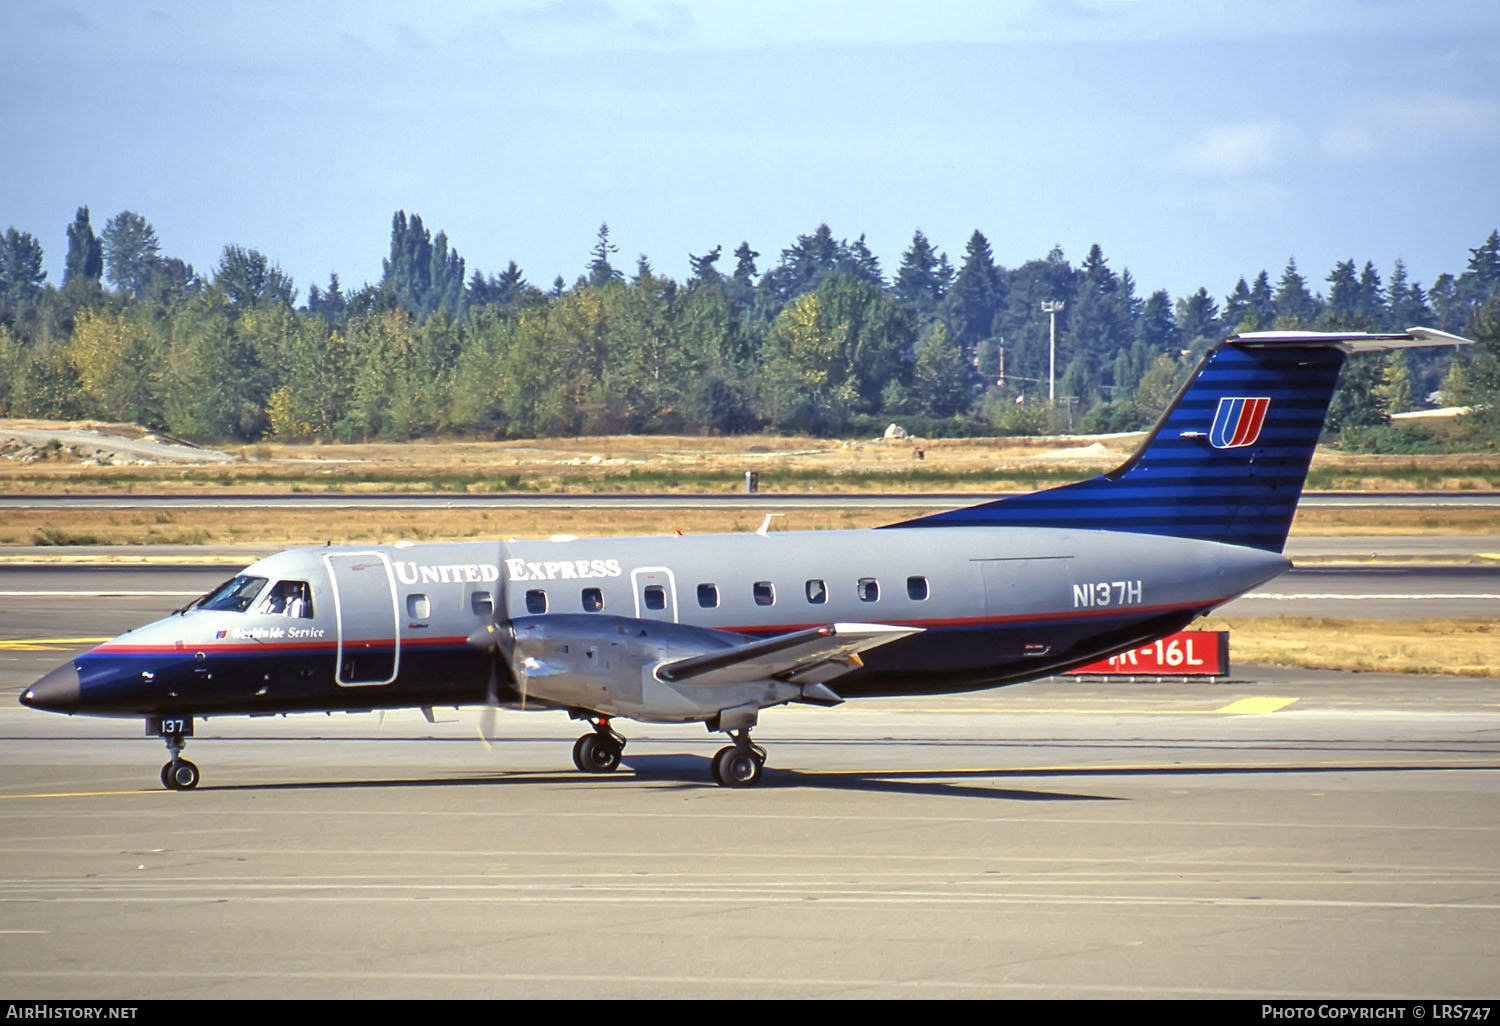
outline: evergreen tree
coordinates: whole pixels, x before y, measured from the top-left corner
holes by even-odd
[[[0,241],[0,303],[16,308],[34,297],[40,292],[46,272],[42,270],[43,252],[41,245],[30,233],[20,232],[11,226]]]
[[[1330,286],[1324,309],[1324,325],[1333,328],[1353,329],[1360,321],[1360,292],[1354,261],[1350,259],[1336,264],[1326,280]]]
[[[722,282],[723,276],[717,269],[715,265],[721,255],[722,245],[716,245],[712,250],[701,256],[689,254],[689,260],[691,272],[690,285],[694,283],[714,285]]]
[[[250,306],[265,300],[272,300],[289,305],[293,302],[295,287],[293,281],[258,251],[231,245],[224,248],[219,265],[215,270],[214,283],[234,306]]]
[[[68,246],[64,274],[64,286],[77,278],[99,282],[103,271],[103,252],[101,242],[92,230],[88,207],[84,206],[77,209],[74,220],[67,229]]]
[[[623,274],[611,265],[609,258],[618,252],[618,247],[609,240],[610,229],[607,223],[602,223],[597,234],[596,243],[591,252],[593,258],[588,266],[587,283],[595,287],[600,287],[613,281],[623,280]]]
[[[892,291],[897,300],[912,308],[923,321],[934,316],[950,282],[942,270],[947,261],[934,250],[921,230],[916,230],[911,245],[903,255],[901,265],[893,282]]]
[[[828,225],[820,223],[811,235],[799,236],[792,246],[782,251],[780,263],[765,274],[760,286],[783,305],[798,295],[818,287],[824,278],[839,271],[841,266],[848,269],[856,263],[847,246],[834,239]]]
[[[1178,300],[1175,309],[1177,327],[1181,338],[1188,344],[1205,339],[1216,342],[1222,333],[1217,305],[1203,286],[1198,291],[1187,298]]]
[[[326,290],[321,290],[315,285],[310,286],[306,309],[312,315],[324,318],[332,324],[341,324],[349,317],[348,302],[342,291],[338,275],[331,272]]]
[[[1226,333],[1238,332],[1252,312],[1252,302],[1251,289],[1242,276],[1238,281],[1234,290],[1226,299],[1222,321]]]
[[[1268,273],[1262,269],[1257,275],[1251,287],[1250,298],[1250,307],[1247,316],[1253,318],[1254,330],[1269,330],[1276,320],[1276,310],[1273,293],[1269,284]]]
[[[991,336],[996,317],[1005,298],[1000,271],[993,259],[990,245],[981,231],[975,230],[967,243],[963,262],[943,305],[945,319],[955,340],[971,360],[981,340]]]
[[[1462,311],[1465,321],[1491,297],[1500,293],[1500,231],[1492,231],[1484,243],[1470,251],[1471,256],[1464,272],[1458,276],[1454,288],[1454,301]]]
[[[853,277],[879,287],[884,287],[884,281],[878,260],[866,245],[865,237],[862,233],[855,242],[848,246],[841,258],[839,269]]]
[[[1307,289],[1304,279],[1297,270],[1294,258],[1289,260],[1280,280],[1274,299],[1276,315],[1275,327],[1291,329],[1311,327],[1317,315],[1317,302]]]
[[[1388,311],[1385,303],[1383,287],[1380,277],[1373,264],[1367,260],[1360,274],[1357,296],[1357,310],[1360,318],[1374,330],[1382,330],[1388,328]]]
[[[160,269],[159,243],[154,228],[139,214],[127,210],[119,213],[106,224],[101,240],[107,278],[113,286],[136,298],[141,298]]]
[[[735,251],[736,265],[733,275],[734,280],[748,287],[752,287],[758,274],[755,261],[760,254],[755,251],[751,250],[747,241],[743,241]]]
[[[422,297],[417,313],[419,322],[423,322],[435,312],[442,311],[455,321],[463,314],[465,262],[456,250],[450,250],[446,233],[440,230],[432,240],[428,278],[430,285],[427,294]]]
[[[1182,340],[1173,312],[1173,303],[1168,292],[1164,289],[1153,292],[1146,301],[1140,318],[1138,339],[1156,353],[1175,352],[1181,348]]]

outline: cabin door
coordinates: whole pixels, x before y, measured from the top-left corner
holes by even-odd
[[[338,641],[335,680],[341,686],[365,686],[389,684],[395,680],[399,669],[400,629],[393,571],[387,556],[380,552],[330,553],[323,558],[333,584]]]

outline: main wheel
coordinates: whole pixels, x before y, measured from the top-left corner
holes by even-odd
[[[586,772],[601,773],[612,772],[620,765],[622,750],[612,739],[598,734],[590,734],[582,736],[575,746],[575,762]]]
[[[197,786],[200,778],[199,770],[194,763],[186,760],[179,760],[173,763],[169,763],[166,769],[170,771],[168,775],[170,779],[169,787],[180,790],[188,790]]]
[[[763,761],[755,752],[731,746],[720,750],[714,757],[712,764],[714,778],[721,786],[732,787],[750,787],[755,785],[762,779]]]

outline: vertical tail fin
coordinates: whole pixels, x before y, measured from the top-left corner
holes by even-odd
[[[1121,531],[1198,539],[1282,551],[1345,354],[1420,346],[1468,344],[1468,340],[1430,329],[1414,328],[1398,334],[1271,332],[1240,334],[1211,348],[1138,451],[1117,469],[1092,479],[1027,495],[1010,497],[889,526],[912,527],[969,526],[1032,526]]]

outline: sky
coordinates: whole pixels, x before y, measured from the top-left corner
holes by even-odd
[[[1076,266],[1096,242],[1115,271],[1131,270],[1141,296],[1162,287],[1178,298],[1204,286],[1221,302],[1239,279],[1267,269],[1274,284],[1290,257],[1317,291],[1337,260],[1372,261],[1385,279],[1398,258],[1424,287],[1442,272],[1457,273],[1500,220],[1500,5],[1490,0],[926,0],[766,0],[750,3],[645,0],[434,1],[302,0],[5,0],[0,9],[0,225],[32,233],[46,250],[47,282],[61,284],[67,224],[87,204],[96,233],[120,210],[135,210],[155,226],[163,251],[210,275],[228,243],[262,251],[305,289],[337,273],[346,290],[379,281],[395,210],[418,214],[477,270],[498,274],[513,259],[538,287],[583,274],[600,225],[607,222],[624,271],[644,253],[657,271],[684,281],[691,255],[750,244],[764,272],[795,239],[826,223],[838,239],[864,238],[890,277],[918,228],[957,265],[972,232],[984,232],[1000,265],[1013,267],[1059,246]]]

